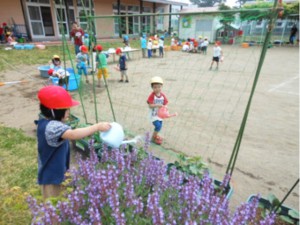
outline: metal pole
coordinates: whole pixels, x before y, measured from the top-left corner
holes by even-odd
[[[156,19],[155,15],[156,11],[156,3],[153,3],[153,27],[152,32],[153,30],[153,36],[156,32],[155,30],[156,26]]]
[[[169,15],[169,22],[168,33],[171,34],[171,29],[172,15]],[[169,9],[169,13],[172,13],[172,6],[170,3]]]
[[[285,20],[285,23],[281,37],[280,47],[281,46],[282,46],[284,35],[287,25],[288,22],[286,18]]]
[[[122,38],[122,34],[121,27],[122,27],[121,22],[121,18],[122,17],[118,17],[118,21],[119,33],[119,37]],[[118,16],[120,16],[120,0],[117,0],[117,12]]]
[[[143,32],[142,30],[143,16],[142,16],[140,17],[139,18],[139,22],[140,32],[140,36],[142,36]],[[143,14],[143,0],[140,0],[140,14]]]

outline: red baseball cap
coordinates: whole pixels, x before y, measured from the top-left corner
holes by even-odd
[[[103,49],[101,45],[97,45],[96,48],[97,51],[102,51]]]
[[[40,89],[38,93],[38,97],[40,101],[40,103],[50,109],[66,109],[80,104],[79,102],[72,99],[72,98],[67,91],[63,88],[59,86],[50,85],[52,86],[47,86]]]
[[[122,52],[121,48],[117,48],[116,50],[116,54],[118,54],[122,53]]]
[[[80,48],[80,51],[84,52],[82,53],[87,53],[88,52],[88,48],[84,45],[83,44]]]

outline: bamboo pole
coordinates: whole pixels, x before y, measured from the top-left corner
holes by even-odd
[[[181,16],[190,15],[198,15],[202,14],[207,15],[217,15],[223,13],[232,13],[251,12],[258,12],[256,11],[263,12],[269,12],[273,9],[271,8],[263,8],[259,9],[250,9],[232,10],[221,10],[213,12],[209,11],[195,12],[189,12],[163,13],[150,13],[134,14],[116,15],[105,15],[97,16],[93,16],[91,17],[95,19],[102,18],[114,18],[123,17],[146,16],[158,16],[156,15],[164,16],[177,15]],[[83,17],[76,17],[79,18],[88,18],[85,16],[81,16]]]

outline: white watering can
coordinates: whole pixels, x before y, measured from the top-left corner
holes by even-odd
[[[100,137],[105,144],[113,148],[117,148],[121,146],[120,145],[125,144],[129,144],[133,143],[136,144],[142,140],[142,137],[140,136],[135,137],[134,139],[128,140],[124,140],[124,136],[125,137],[123,129],[121,125],[115,122],[113,122],[112,124],[111,122],[111,127],[108,131],[100,133]]]

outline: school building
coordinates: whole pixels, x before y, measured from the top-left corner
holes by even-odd
[[[94,15],[121,15],[132,14],[155,13],[166,13],[174,11],[177,7],[178,11],[184,6],[188,5],[187,0],[53,0],[10,0],[6,1],[1,1],[0,14],[0,25],[5,22],[10,26],[14,26],[14,31],[15,35],[27,36],[31,41],[44,41],[59,40],[63,32],[68,35],[71,29],[71,25],[73,21],[77,21],[83,29],[87,29],[88,21],[84,16],[90,12]],[[154,33],[158,30],[162,31],[166,30],[170,31],[171,27],[171,16],[129,16],[129,17],[97,19],[95,20],[94,29],[97,38],[110,38],[119,37],[120,34],[125,35],[138,35],[142,33]]]

